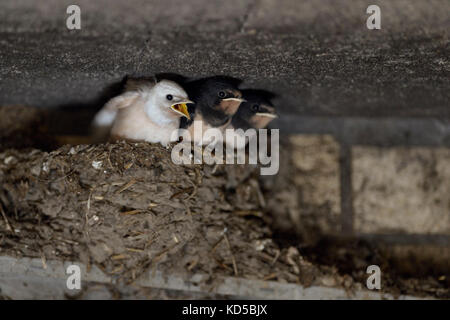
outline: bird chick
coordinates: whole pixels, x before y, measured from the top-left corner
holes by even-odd
[[[209,142],[203,140],[201,135],[195,133],[196,128],[201,128],[202,133],[211,128],[216,128],[223,132],[230,123],[232,117],[237,111],[240,105],[244,100],[238,86],[242,81],[233,77],[223,76],[214,76],[190,81],[183,84],[190,97],[195,103],[193,110],[191,110],[191,119],[183,119],[181,123],[181,128],[185,128],[189,131],[191,140],[199,144],[205,144]],[[200,123],[200,126],[195,126],[194,122]]]
[[[231,122],[227,127],[227,129],[241,129],[245,131],[252,128],[257,129],[261,129],[266,128],[271,121],[278,117],[275,111],[274,105],[271,101],[276,95],[269,91],[258,89],[247,89],[241,90],[242,95],[245,100],[240,106],[237,112],[232,118]],[[235,148],[243,148],[254,135],[256,135],[256,131],[255,130],[252,135],[251,133],[244,136],[242,132],[238,133],[235,141]]]
[[[245,129],[254,128],[259,129],[266,128],[269,123],[277,117],[274,106],[271,101],[275,96],[275,94],[269,91],[257,89],[244,89],[246,90],[241,90],[243,97],[246,101],[242,103],[237,112],[232,119],[230,127]]]
[[[185,90],[178,84],[172,81],[166,80],[162,80],[157,83],[145,80],[139,81],[132,80],[125,86],[125,92],[109,101],[96,115],[93,122],[94,130],[98,132],[107,129],[109,133],[110,140],[124,139],[134,141],[144,141],[154,143],[160,143],[165,146],[178,138],[173,132],[177,132],[180,124],[180,118],[183,117],[190,119],[187,104],[193,103],[189,98]]]

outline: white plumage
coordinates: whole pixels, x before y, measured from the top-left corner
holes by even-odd
[[[146,83],[131,91],[127,91],[120,95],[112,99],[98,112],[93,121],[94,135],[98,137],[106,135],[113,140],[122,139],[136,141],[145,141],[155,143],[160,143],[165,146],[170,142],[176,139],[180,121],[180,117],[184,116],[189,118],[189,115],[186,104],[191,103],[186,92],[177,83],[167,80],[163,80],[157,83]]]

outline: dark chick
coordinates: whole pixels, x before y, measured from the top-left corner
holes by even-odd
[[[225,140],[226,144],[238,149],[244,148],[250,140],[255,138],[257,133],[255,130],[246,131],[249,129],[264,129],[271,121],[277,117],[274,106],[271,101],[276,95],[266,90],[248,89],[241,91],[245,100],[240,106],[236,114],[232,117],[232,121],[227,127],[227,129],[232,129],[234,133],[232,137],[225,136]]]
[[[222,131],[231,123],[231,118],[237,111],[240,105],[243,101],[242,94],[238,88],[239,84],[243,81],[235,78],[224,76],[215,76],[206,78],[184,82],[183,86],[188,93],[191,100],[195,102],[194,109],[192,111],[191,120],[181,122],[181,128],[186,128],[189,132],[192,140],[202,143],[202,141],[196,141],[194,130],[194,121],[201,122],[202,133],[204,134],[207,129],[212,128],[217,128]]]
[[[234,116],[233,116],[230,127],[236,129],[242,129],[246,130],[252,128],[261,129],[267,127],[268,124],[277,117],[273,103],[270,101],[277,96],[273,93],[265,90],[251,89],[244,89],[246,90],[241,90],[243,97],[246,101],[243,102]]]

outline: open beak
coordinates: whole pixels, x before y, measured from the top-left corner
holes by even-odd
[[[191,119],[189,113],[188,109],[187,104],[191,104],[195,103],[189,100],[185,100],[187,101],[184,101],[171,105],[171,109],[182,116],[183,116],[190,120]]]

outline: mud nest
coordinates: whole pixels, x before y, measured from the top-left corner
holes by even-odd
[[[235,169],[247,172],[244,179],[231,194],[227,190],[228,182],[225,167],[196,165],[185,166],[172,164],[170,151],[158,145],[121,142],[117,144],[66,146],[49,153],[33,150],[29,152],[8,151],[0,154],[1,207],[3,218],[0,225],[2,236],[0,249],[5,254],[42,258],[80,261],[88,265],[96,264],[106,273],[128,283],[147,270],[158,269],[167,274],[203,273],[210,275],[212,280],[221,275],[231,275],[255,279],[270,279],[285,282],[299,282],[310,285],[320,278],[323,272],[303,259],[295,248],[281,249],[272,240],[272,234],[264,220],[261,195],[255,170],[245,166]],[[345,280],[337,279],[336,284]]]

